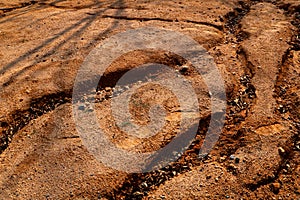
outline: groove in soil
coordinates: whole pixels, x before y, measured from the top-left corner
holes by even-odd
[[[3,132],[2,130],[2,135],[0,139],[0,154],[8,147],[14,135],[20,130],[28,124],[31,120],[36,119],[41,116],[53,110],[58,107],[58,106],[66,103],[71,102],[71,93],[70,91],[67,91],[63,92],[46,95],[40,98],[34,99],[32,100],[30,104],[30,108],[27,110],[19,110],[14,112],[11,116],[12,120],[8,122],[1,122],[0,124],[2,128],[4,128]]]
[[[21,3],[21,5],[16,7],[8,8],[0,8],[0,11],[3,11],[4,13],[13,11],[14,10],[19,9],[33,5],[38,3],[38,1],[32,0],[33,1],[25,2]]]

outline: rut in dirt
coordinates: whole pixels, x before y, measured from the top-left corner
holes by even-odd
[[[31,121],[38,118],[43,115],[48,113],[52,111],[59,106],[71,102],[71,91],[62,92],[53,94],[46,95],[42,97],[35,99],[31,100],[30,106],[28,110],[19,110],[14,112],[11,116],[11,121],[6,121],[0,122],[0,126],[4,129],[2,133],[2,137],[0,139],[0,154],[6,149],[7,149],[15,134],[23,128]]]

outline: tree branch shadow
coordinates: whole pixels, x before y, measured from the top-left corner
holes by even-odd
[[[4,83],[3,86],[7,86],[11,84],[15,79],[15,78],[19,76],[31,68],[36,64],[40,62],[51,55],[57,51],[65,44],[72,39],[80,36],[96,20],[96,18],[107,10],[112,6],[118,6],[124,4],[123,0],[117,0],[105,8],[101,9],[101,8],[97,11],[90,15],[84,18],[72,25],[66,28],[57,34],[50,38],[44,41],[44,42],[20,56],[6,65],[0,70],[0,74],[3,74],[14,67],[15,65],[24,60],[35,53],[39,52],[43,48],[48,45],[56,41],[66,34],[82,26],[79,30],[72,34],[61,42],[56,45],[41,56],[33,62],[33,63],[10,76],[9,80]],[[96,38],[103,37],[116,28],[118,24],[118,20],[115,20],[107,29],[100,33],[94,38],[90,40],[94,42]],[[122,9],[117,9],[114,15],[118,15],[123,12]],[[63,0],[58,0],[53,2],[53,3],[62,1]],[[96,4],[100,2],[97,0]],[[124,7],[123,5],[119,7]]]

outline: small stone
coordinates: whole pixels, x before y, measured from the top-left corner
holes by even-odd
[[[229,170],[230,169],[236,170],[237,168],[234,164],[230,164],[229,166]]]
[[[105,87],[105,91],[110,92],[111,90],[111,88],[109,87]]]
[[[281,184],[277,182],[275,183],[273,183],[272,186],[275,192],[276,190],[278,192],[281,186]]]
[[[283,105],[279,105],[278,111],[279,109],[280,113],[286,113],[286,110],[284,106]]]
[[[149,185],[145,182],[144,182],[140,185],[143,187],[147,188],[148,186]]]
[[[80,110],[84,110],[85,108],[85,106],[83,105],[79,105],[78,108]]]
[[[297,142],[295,145],[296,150],[300,151],[300,142]]]
[[[135,191],[133,195],[136,196],[142,196],[144,194],[138,191],[136,191],[136,193]]]
[[[217,156],[212,156],[211,159],[212,161],[216,161],[217,160]]]
[[[220,162],[222,162],[226,160],[226,156],[224,156],[220,158]]]
[[[285,152],[284,148],[280,147],[279,146],[278,151],[280,155],[284,155],[285,153]]]
[[[93,112],[95,110],[90,106],[87,110],[87,112]]]
[[[208,155],[208,153],[199,153],[199,157],[198,155],[199,159],[206,158]]]
[[[188,71],[189,67],[190,66],[184,65],[183,65],[180,70],[181,73],[184,73]]]

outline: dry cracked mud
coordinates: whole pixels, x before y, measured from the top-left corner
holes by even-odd
[[[0,154],[0,199],[294,199],[300,199],[300,0],[231,0],[191,1],[169,0],[164,1],[128,0],[104,1],[96,0],[0,0],[0,7]],[[189,147],[177,160],[158,170],[142,173],[127,173],[111,168],[100,162],[89,152],[76,129],[72,109],[72,92],[77,72],[87,55],[96,47],[115,34],[131,29],[149,26],[168,29],[182,33],[192,38],[205,48],[214,61],[225,82],[226,94],[226,113],[225,122],[219,139],[209,154],[200,159],[198,154],[206,134],[212,115],[210,111],[210,94],[201,77],[185,59],[170,52],[147,50],[137,50],[121,56],[111,64],[99,82],[97,89],[95,108],[101,127],[115,145],[128,151],[147,152],[157,150],[168,144],[176,135],[181,114],[179,102],[171,92],[157,85],[142,86],[133,97],[129,108],[137,123],[144,125],[151,119],[149,113],[151,105],[160,104],[166,109],[166,124],[162,132],[145,140],[129,135],[119,130],[113,118],[110,103],[114,97],[113,89],[119,78],[129,70],[146,63],[160,63],[175,69],[193,85],[199,101],[199,113],[189,113],[191,118],[198,119],[199,123],[197,134]],[[128,82],[123,88],[114,89],[126,95],[126,89],[134,86]],[[168,73],[158,72],[159,77],[167,77]],[[88,106],[84,105],[80,109],[89,110]]]

